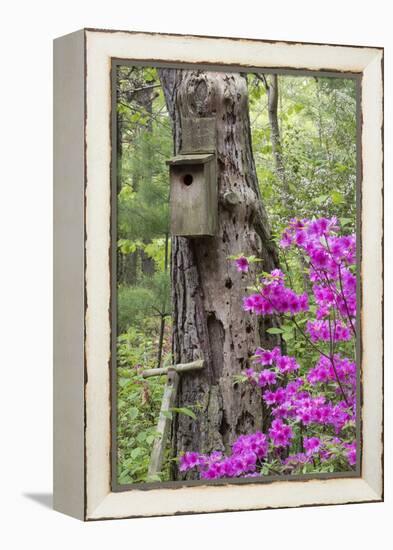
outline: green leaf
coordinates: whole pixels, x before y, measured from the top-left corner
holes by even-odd
[[[241,384],[247,381],[248,379],[248,377],[243,374],[233,375],[233,385],[240,384]]]
[[[133,122],[137,122],[139,121],[141,117],[140,113],[136,113],[132,115],[131,114],[130,120]]]
[[[317,205],[321,205],[328,197],[328,195],[321,195],[315,198],[314,197],[314,201]]]
[[[302,104],[298,103],[296,103],[293,107],[294,112],[297,113],[298,113],[304,109],[306,107]]]
[[[297,319],[297,323],[298,325],[302,325],[306,323],[307,323],[308,319],[306,318],[298,320]]]
[[[132,420],[136,419],[139,415],[139,410],[135,407],[131,407],[129,411],[129,416],[131,420]]]
[[[142,449],[138,447],[134,449],[133,449],[130,454],[131,458],[135,460],[143,454],[143,449]]]
[[[333,191],[331,195],[332,202],[336,205],[341,204],[344,202],[344,198],[342,194],[337,191]]]
[[[284,330],[280,328],[274,327],[267,329],[267,331],[266,332],[270,334],[283,334],[284,332]]]
[[[176,408],[178,407],[174,407],[168,410],[179,414],[183,414],[190,417],[195,420],[197,418],[194,412],[191,410],[185,407]]]
[[[146,432],[141,432],[137,435],[137,439],[138,443],[142,443],[146,441],[147,436]]]

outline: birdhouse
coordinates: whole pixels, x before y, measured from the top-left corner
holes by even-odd
[[[216,171],[216,158],[215,153],[182,153],[168,161],[170,176],[170,200],[171,222],[171,235],[189,237],[214,236],[217,230],[218,220],[217,180]]]
[[[182,142],[180,153],[168,161],[170,177],[170,200],[171,222],[171,235],[190,237],[215,236],[218,226],[218,202],[216,156],[216,121],[214,117],[185,117],[181,116]]]

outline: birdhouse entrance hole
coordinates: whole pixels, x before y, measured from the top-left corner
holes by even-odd
[[[190,186],[193,182],[193,178],[192,174],[188,174],[190,173],[186,174],[185,174],[183,178],[183,182],[186,186]]]

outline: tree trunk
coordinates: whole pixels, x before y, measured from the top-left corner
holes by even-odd
[[[271,76],[269,82],[265,79],[266,90],[268,97],[268,113],[271,132],[271,137],[272,149],[275,162],[276,171],[277,175],[281,181],[283,188],[284,196],[284,200],[287,206],[289,195],[289,191],[286,179],[286,175],[282,151],[282,147],[278,117],[278,110],[279,88],[278,77],[276,74]]]
[[[265,84],[268,98],[268,112],[271,135],[272,150],[275,162],[276,173],[282,184],[282,190],[283,204],[288,213],[290,218],[296,216],[291,201],[284,160],[283,158],[282,143],[280,132],[278,117],[279,83],[278,75],[271,75],[269,82],[265,77],[262,78]],[[303,280],[304,288],[307,292],[311,292],[310,282],[306,272],[306,264],[302,255],[299,256],[299,261],[303,275]]]
[[[139,92],[135,92],[135,97],[137,104],[141,106],[144,112],[147,116],[146,129],[147,134],[151,134],[153,130],[152,120],[151,116],[152,116],[153,101],[156,96],[156,92],[154,89],[147,87],[141,87]],[[140,251],[141,261],[141,270],[143,275],[153,276],[155,268],[154,260],[150,257],[142,250]],[[152,166],[150,161],[152,154],[150,141],[146,143],[147,148],[146,152],[148,161],[145,168],[143,176],[143,185],[147,186],[151,185],[152,179]],[[149,240],[144,240],[145,245],[149,243]]]
[[[143,274],[143,275],[147,275],[150,276],[154,275],[155,269],[155,267],[154,260],[149,256],[142,249],[140,250],[141,262],[141,270]],[[144,244],[148,244],[147,242]]]
[[[161,313],[159,334],[159,338],[157,360],[157,368],[161,367],[162,354],[163,350],[164,338],[165,328],[167,313],[167,297],[164,293],[161,309]],[[164,270],[166,274],[168,271],[169,261],[169,233],[165,233],[165,242],[164,265]]]
[[[118,279],[120,283],[128,285],[132,285],[136,284],[137,280],[137,254],[138,253],[134,252],[129,254],[121,254],[121,258],[120,265],[121,267]]]
[[[238,272],[228,256],[236,254],[254,255],[264,260],[259,269],[269,271],[278,265],[277,255],[270,239],[270,231],[266,213],[261,201],[252,151],[248,106],[247,80],[240,74],[161,69],[160,76],[168,108],[173,123],[175,155],[180,151],[182,138],[181,117],[216,117],[219,206],[219,227],[217,236],[193,239],[173,237],[171,265],[173,314],[173,351],[175,363],[185,363],[204,357],[207,366],[201,371],[183,374],[179,383],[178,406],[192,408],[197,416],[197,421],[181,413],[174,420],[172,446],[175,457],[183,451],[210,452],[214,450],[228,451],[237,435],[264,429],[262,400],[259,393],[247,386],[234,383],[234,376],[240,374],[249,364],[249,360],[258,346],[271,347],[277,343],[277,337],[270,336],[265,332],[273,320],[258,318],[243,311],[242,299],[251,280],[248,276]],[[195,474],[182,475],[175,469],[173,476],[177,479],[192,478]],[[251,267],[251,278],[255,271],[254,263]]]

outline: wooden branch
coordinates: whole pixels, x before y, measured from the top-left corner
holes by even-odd
[[[187,372],[189,371],[202,369],[205,365],[205,361],[201,359],[202,360],[197,360],[192,362],[183,364],[179,364],[167,367],[157,368],[145,370],[141,373],[144,378],[148,378],[150,377],[169,374],[170,371],[174,371],[178,373]]]
[[[169,414],[170,410],[174,406],[179,379],[179,374],[172,368],[168,373],[168,380],[164,390],[163,400],[161,406],[160,414],[157,426],[157,435],[154,441],[150,461],[148,472],[148,478],[157,475],[157,473],[161,472],[165,449],[171,423],[171,418]],[[164,370],[162,369],[154,369],[157,370]]]
[[[157,428],[157,435],[154,441],[150,461],[148,473],[148,479],[161,472],[163,460],[171,423],[172,419],[169,413],[175,402],[180,377],[179,373],[202,369],[205,364],[204,360],[197,360],[192,362],[184,364],[180,364],[164,368],[159,368],[147,370],[142,372],[142,377],[147,378],[153,376],[168,374],[168,378],[165,386],[164,391]]]
[[[259,74],[260,73],[255,73],[255,77],[256,76],[258,80],[262,81],[267,91],[269,89],[269,85],[265,76],[263,73]]]
[[[147,85],[139,88],[135,88],[128,91],[126,92],[131,93],[135,93],[149,89],[158,88],[162,87],[161,86],[160,82],[159,84]]]

